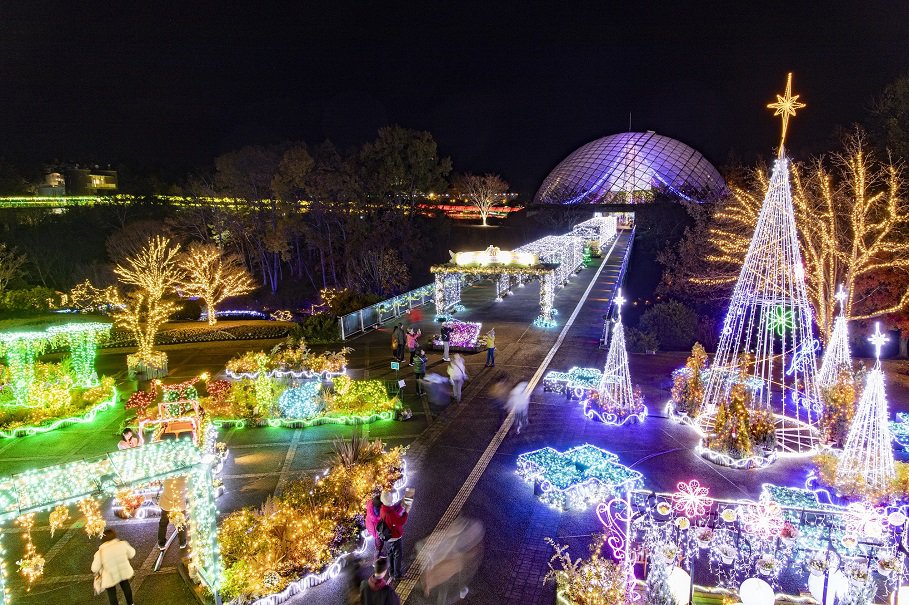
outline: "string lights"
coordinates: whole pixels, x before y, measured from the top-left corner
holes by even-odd
[[[585,444],[560,452],[548,447],[518,455],[517,474],[533,484],[540,500],[559,510],[573,509],[582,510],[597,501],[613,496],[638,485],[643,477],[639,472],[631,470],[619,463],[617,455],[589,444]]]
[[[817,390],[815,352],[818,346],[812,332],[812,313],[807,293],[790,189],[789,162],[781,146],[747,254],[736,283],[723,325],[717,350],[705,389],[704,409],[699,422],[702,432],[711,433],[717,410],[729,397],[732,386],[739,381],[737,368],[742,354],[748,352],[755,356],[750,376],[759,381],[760,387],[751,394],[751,409],[779,412],[798,428],[778,432],[776,446],[783,451],[810,452],[819,445],[819,433],[814,426],[818,420],[819,395]],[[785,97],[779,97],[778,115],[783,115],[783,135],[794,109],[790,76]]]
[[[642,420],[647,414],[647,410],[643,403],[642,397],[636,395],[632,387],[625,343],[624,327],[621,316],[621,308],[625,301],[620,288],[615,296],[616,319],[613,328],[605,364],[595,397],[589,398],[585,403],[585,415],[589,418],[598,420],[607,424],[620,425],[625,423],[630,419]]]
[[[847,295],[840,284],[835,296],[840,308],[839,313],[834,323],[834,328],[823,357],[821,367],[818,373],[818,383],[820,387],[831,387],[836,383],[842,371],[852,372],[852,361],[849,348],[848,337],[848,323],[846,318],[844,303]]]
[[[865,387],[862,393],[855,416],[837,466],[836,481],[846,483],[863,483],[871,492],[886,493],[896,476],[894,460],[891,444],[892,439],[888,425],[889,414],[883,373],[880,362],[881,347],[889,340],[880,332],[880,324],[875,322],[875,333],[868,339],[875,348],[876,364],[867,375]]]

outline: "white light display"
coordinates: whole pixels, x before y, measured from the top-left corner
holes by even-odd
[[[804,269],[795,222],[789,175],[789,162],[783,147],[789,118],[805,104],[797,102],[798,95],[791,95],[791,72],[783,95],[777,95],[777,102],[769,105],[782,119],[782,136],[778,154],[753,235],[724,320],[719,342],[705,390],[704,411],[699,419],[700,429],[707,433],[712,432],[716,409],[728,398],[732,386],[738,379],[738,367],[743,353],[753,354],[754,360],[750,374],[760,385],[752,395],[752,409],[776,411],[778,418],[786,417],[788,422],[777,423],[776,448],[785,451],[805,453],[817,449],[821,436],[816,428],[821,408],[816,381],[816,354],[819,344],[812,334],[812,313],[807,294]]]
[[[704,411],[700,419],[700,428],[709,434],[717,407],[728,397],[731,386],[737,378],[739,359],[744,352],[753,353],[755,360],[749,377],[760,386],[752,393],[753,408],[777,412],[794,420],[801,428],[797,430],[777,431],[777,448],[785,451],[808,452],[819,446],[819,432],[812,426],[818,422],[819,397],[817,389],[815,351],[819,346],[812,332],[812,315],[803,274],[797,270],[802,264],[794,218],[789,178],[789,160],[784,155],[775,161],[772,177],[745,260],[733,293],[705,390]]]
[[[861,479],[869,489],[885,493],[896,476],[893,453],[891,443],[892,438],[888,424],[889,414],[883,373],[880,363],[880,351],[887,338],[880,332],[879,323],[875,323],[875,335],[869,338],[876,350],[876,364],[868,374],[858,407],[837,467],[838,480]]]
[[[602,421],[611,424],[621,424],[632,415],[636,415],[643,419],[647,409],[641,410],[642,405],[635,402],[631,381],[624,335],[624,328],[621,317],[621,307],[625,301],[619,289],[615,298],[617,313],[604,368],[598,387],[598,400],[596,406],[585,404],[585,413],[589,418],[593,418],[592,412]]]
[[[840,306],[840,312],[835,321],[830,340],[825,351],[820,369],[818,373],[818,382],[819,386],[829,387],[836,383],[840,373],[844,370],[852,371],[852,361],[849,349],[848,338],[848,327],[844,309],[845,294],[841,284],[835,296]]]
[[[615,215],[597,216],[575,225],[572,234],[585,240],[596,242],[597,247],[601,248],[608,242],[615,238],[617,234],[617,219]]]

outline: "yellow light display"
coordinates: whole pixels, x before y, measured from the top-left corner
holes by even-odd
[[[776,95],[777,99],[775,103],[768,104],[767,107],[775,110],[774,116],[781,116],[782,128],[781,141],[779,151],[779,157],[783,157],[783,148],[787,132],[789,117],[795,117],[797,108],[798,110],[807,106],[803,103],[797,101],[800,95],[791,95],[792,79],[792,72],[788,73],[786,87],[784,95]]]

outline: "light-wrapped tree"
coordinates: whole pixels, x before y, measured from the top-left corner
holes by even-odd
[[[193,242],[179,261],[184,274],[180,286],[184,294],[201,299],[206,307],[209,326],[216,324],[216,309],[218,304],[228,298],[249,293],[256,287],[252,277],[244,265],[241,258],[235,255],[224,255],[221,249],[214,244]]]
[[[155,338],[161,326],[177,308],[176,304],[166,297],[175,293],[175,289],[184,275],[178,263],[179,245],[173,245],[167,237],[155,236],[139,252],[116,267],[115,273],[124,285],[133,286],[133,290],[128,293],[124,307],[114,315],[116,323],[131,332],[137,340],[137,357],[139,361],[150,361],[153,357]]]

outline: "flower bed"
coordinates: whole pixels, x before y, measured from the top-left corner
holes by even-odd
[[[155,345],[163,345],[187,343],[199,343],[232,340],[255,340],[276,339],[286,337],[292,328],[290,325],[270,324],[269,325],[205,326],[164,330],[158,333],[155,340]],[[104,348],[135,347],[137,343],[128,331],[114,329]]]
[[[65,381],[58,383],[39,383],[38,390],[43,404],[32,406],[21,406],[11,405],[3,399],[8,393],[9,389],[0,389],[0,438],[18,437],[48,432],[67,425],[92,422],[99,412],[113,407],[119,401],[113,378],[103,377],[98,386],[86,389],[74,388]],[[46,372],[56,376],[57,371],[45,367],[61,365],[38,363],[35,367],[39,377]]]
[[[318,380],[300,381],[288,381],[261,374],[257,378],[234,381],[217,381],[217,394],[212,394],[212,382],[208,387],[209,396],[203,399],[203,405],[218,424],[240,427],[253,426],[287,426],[302,427],[323,424],[362,424],[382,420],[392,420],[401,402],[390,392],[383,380],[353,380],[343,375],[335,376],[329,383]]]
[[[482,324],[477,322],[464,322],[456,320],[448,320],[441,325],[451,327],[451,334],[449,342],[449,349],[453,351],[476,352],[482,349],[486,345],[479,342],[482,326]],[[443,349],[444,345],[440,335],[434,335],[432,339],[432,344],[434,349],[439,350]]]
[[[223,597],[235,603],[249,603],[270,595],[276,595],[270,602],[278,603],[326,578],[322,570],[330,569],[342,557],[358,548],[366,502],[381,491],[403,485],[405,466],[402,447],[385,451],[381,442],[355,441],[337,445],[331,469],[323,476],[290,483],[281,496],[268,499],[260,508],[245,508],[228,515],[222,523],[219,532],[220,549],[224,566]]]
[[[225,372],[232,379],[255,379],[262,373],[273,378],[292,378],[296,379],[333,376],[342,374],[345,370],[351,349],[347,347],[335,352],[324,352],[320,354],[313,354],[307,347],[303,340],[293,341],[289,340],[278,345],[268,352],[260,351],[251,351],[239,354],[227,362]]]

